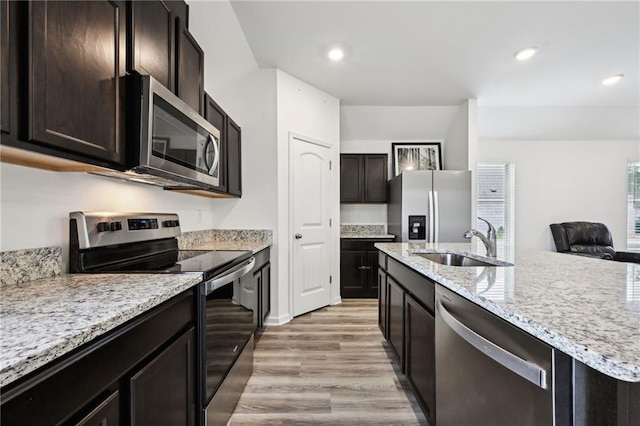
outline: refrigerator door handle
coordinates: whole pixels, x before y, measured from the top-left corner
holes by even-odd
[[[429,232],[427,241],[430,243],[434,243],[434,192],[429,190],[428,197],[429,222]]]
[[[439,243],[439,206],[438,191],[433,191],[434,195],[434,215],[433,213],[434,219],[434,237],[433,242],[435,243]]]

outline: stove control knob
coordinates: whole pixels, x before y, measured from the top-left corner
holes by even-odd
[[[110,228],[109,223],[107,222],[99,222],[97,225],[97,231],[100,232],[105,232],[109,230]]]
[[[121,222],[111,222],[110,225],[110,229],[111,231],[115,231],[122,230],[122,226]]]

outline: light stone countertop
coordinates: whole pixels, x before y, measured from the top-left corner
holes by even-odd
[[[201,282],[202,274],[81,274],[61,275],[14,285],[0,287],[0,386],[4,386],[139,315]]]
[[[372,224],[366,225],[352,224],[342,225],[341,223],[340,230],[340,238],[349,239],[382,239],[395,238],[395,235],[386,233],[386,226],[383,224]]]
[[[477,244],[375,243],[377,248],[412,269],[464,297],[521,329],[600,372],[617,379],[630,382],[640,382],[640,264],[617,262],[522,248],[499,247],[498,259],[510,262],[516,266],[488,267],[460,267],[440,265],[415,255],[413,251],[438,251],[471,252],[484,257],[484,248]]]
[[[395,238],[395,235],[391,234],[367,234],[347,233],[341,233],[340,236],[341,239],[386,239]]]

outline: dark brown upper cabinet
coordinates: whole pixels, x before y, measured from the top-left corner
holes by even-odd
[[[10,29],[13,25],[14,17],[14,3],[7,0],[1,0],[0,3],[0,101],[0,130],[3,135],[12,135],[15,131],[15,115],[11,111],[16,109],[12,102],[15,98],[15,93],[11,93],[16,85],[12,83],[15,73],[16,37],[11,34]]]
[[[205,108],[204,109],[206,119],[220,130],[220,181],[219,190],[233,196],[241,197],[242,193],[241,176],[241,129],[209,95],[205,94],[204,99]]]
[[[176,21],[176,47],[177,65],[176,88],[175,93],[187,104],[200,114],[203,114],[204,76],[204,52],[190,33],[184,22],[179,17]]]
[[[387,203],[387,154],[341,154],[341,177],[340,184],[341,194],[340,203]]]
[[[9,115],[9,56],[9,24],[8,20],[9,14],[9,1],[3,0],[0,3],[0,131],[8,131]]]
[[[125,74],[126,30],[126,6],[124,1],[41,1],[28,3],[29,15],[28,80],[28,138],[30,142],[116,164],[124,164],[124,134],[125,117],[124,113],[125,85],[123,79]]]
[[[170,90],[174,89],[175,62],[174,55],[174,28],[175,22],[174,15],[168,4],[160,0],[150,1],[129,1],[129,52],[127,60],[127,69],[145,75],[150,75]]]
[[[151,76],[176,94],[199,114],[203,114],[204,74],[204,53],[196,41],[188,31],[188,7],[184,1],[174,0],[153,0],[149,1],[129,1],[129,52],[127,58],[127,67],[128,71]]]
[[[221,107],[207,94],[205,94],[204,99],[205,108],[204,109],[204,118],[220,131],[220,166],[219,184],[218,189],[223,192],[227,192],[227,134],[226,127],[227,115]]]
[[[241,197],[242,193],[241,140],[241,128],[228,116],[227,123],[227,140],[226,144],[227,148],[227,193],[240,197]]]

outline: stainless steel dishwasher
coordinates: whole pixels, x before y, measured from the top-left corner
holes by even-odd
[[[555,425],[552,371],[554,351],[549,346],[454,293],[438,285],[436,289],[436,422],[437,426],[492,425]]]

